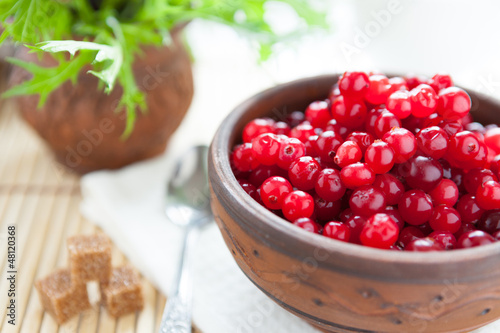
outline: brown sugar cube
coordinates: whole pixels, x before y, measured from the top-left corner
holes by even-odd
[[[111,278],[107,285],[102,285],[103,289],[103,299],[109,314],[114,317],[118,317],[126,314],[140,310],[143,308],[144,301],[143,300],[141,283],[139,275],[134,269],[128,266],[121,266],[123,267],[113,268]]]
[[[79,235],[68,238],[67,242],[67,246],[69,254],[70,267],[72,280],[84,283],[91,281],[107,282],[111,275],[111,243],[108,237],[102,234],[95,234],[93,235]]]
[[[38,291],[43,308],[50,314],[51,314],[58,324],[61,324],[82,311],[87,309],[91,306],[89,302],[86,287],[84,284],[72,283],[70,271],[67,269],[61,269],[40,280],[35,282],[35,286]]]

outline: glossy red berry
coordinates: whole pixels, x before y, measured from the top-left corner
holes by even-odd
[[[423,232],[418,228],[414,226],[408,226],[400,230],[401,231],[397,241],[398,245],[404,248],[411,242],[417,239],[424,238],[425,236]]]
[[[354,189],[361,186],[366,185],[370,185],[374,182],[375,178],[375,174],[371,168],[365,163],[358,162],[347,166],[343,168],[340,173],[341,179],[346,188],[350,189]]]
[[[238,182],[245,192],[253,198],[254,200],[259,201],[260,201],[259,194],[257,191],[257,189],[254,185],[249,182],[245,180],[238,180]]]
[[[436,109],[438,100],[438,97],[436,93],[433,88],[426,84],[422,84],[410,90],[410,98],[412,106],[412,115],[418,118],[422,118],[427,117],[433,113]]]
[[[306,191],[314,189],[315,184],[321,170],[319,163],[313,158],[309,156],[302,156],[291,163],[288,172],[289,179],[293,186],[294,186],[300,190]]]
[[[365,122],[365,131],[371,135],[376,137],[375,127],[375,123],[378,118],[383,112],[387,111],[387,109],[379,107],[378,107],[371,109],[368,113]]]
[[[326,131],[320,134],[314,144],[315,151],[322,160],[330,162],[333,162],[336,155],[338,149],[343,142],[342,137],[337,133],[333,131]]]
[[[385,133],[382,139],[385,142],[389,144],[394,151],[395,155],[395,163],[402,163],[406,161],[412,157],[415,153],[417,149],[417,143],[415,137],[411,132],[404,128],[392,128],[389,132]]]
[[[331,116],[329,108],[329,104],[325,101],[314,101],[306,108],[305,113],[305,119],[310,122],[313,127],[320,128],[324,128],[327,124],[331,118]]]
[[[260,188],[260,193],[262,201],[267,208],[275,210],[282,208],[282,204],[284,199],[293,189],[291,184],[284,177],[274,176],[264,181]]]
[[[475,223],[483,216],[484,210],[480,208],[475,197],[471,194],[464,194],[458,201],[456,208],[462,218],[462,222],[467,223]]]
[[[334,158],[334,162],[341,168],[354,163],[358,162],[362,159],[363,155],[361,149],[357,143],[353,141],[346,141],[340,145],[338,149]]]
[[[256,137],[261,134],[268,133],[273,133],[274,129],[275,121],[269,118],[258,118],[251,121],[244,127],[242,135],[243,140],[245,143],[249,143]]]
[[[254,158],[253,151],[251,143],[245,143],[235,147],[231,157],[232,165],[238,170],[243,172],[250,171],[254,169],[259,166],[259,162]]]
[[[492,149],[498,154],[500,154],[500,127],[496,127],[487,130],[484,135],[484,142],[488,147]]]
[[[334,169],[328,168],[322,170],[319,174],[315,186],[315,188],[317,195],[327,201],[336,201],[340,199],[345,194],[346,188],[344,184],[341,180],[340,172]]]
[[[367,114],[367,110],[366,106],[363,101],[351,100],[346,100],[342,95],[333,101],[331,108],[331,113],[333,118],[341,125],[345,126],[349,128],[356,128],[361,126],[365,121]]]
[[[421,130],[416,136],[418,147],[424,154],[435,159],[439,159],[443,157],[446,153],[448,148],[448,142],[449,138],[444,130],[437,126],[430,126],[432,127],[427,127]]]
[[[341,209],[341,200],[332,201],[328,201],[323,199],[319,195],[315,194],[314,196],[315,208],[315,213],[317,220],[324,222],[332,219],[332,217],[338,216]]]
[[[404,193],[401,198],[398,207],[400,213],[403,218],[408,224],[415,225],[421,225],[428,221],[431,218],[433,210],[433,205],[430,196],[421,190],[411,190]]]
[[[267,179],[273,176],[280,176],[285,178],[287,176],[287,172],[276,165],[270,166],[260,165],[253,170],[248,178],[248,179],[256,188],[260,187],[263,182]]]
[[[472,132],[466,131],[461,131],[450,137],[448,144],[448,156],[453,160],[458,162],[462,162],[470,160],[474,158],[479,152],[480,148],[480,144],[476,136]]]
[[[489,233],[492,234],[500,230],[500,210],[492,210],[483,214],[478,223],[477,224],[477,228],[481,230]]]
[[[298,139],[285,137],[281,139],[278,155],[277,165],[283,169],[288,169],[292,162],[301,157],[305,155],[305,145]]]
[[[477,203],[481,208],[485,210],[500,209],[500,183],[493,181],[487,181],[478,188],[476,195],[476,199]]]
[[[318,234],[320,231],[321,227],[320,225],[309,218],[300,218],[294,221],[293,220],[293,225],[297,226],[307,231]]]
[[[363,156],[368,146],[370,146],[374,141],[374,136],[366,132],[361,132],[355,131],[353,132],[352,132],[347,136],[346,141],[351,141],[357,143],[362,152]]]
[[[395,115],[388,111],[383,111],[377,118],[375,121],[374,125],[374,129],[375,133],[378,138],[382,138],[385,133],[386,133],[393,128],[400,127],[401,127],[401,123],[400,121]]]
[[[444,248],[437,242],[434,239],[427,237],[419,239],[417,239],[412,241],[405,246],[404,250],[407,251],[419,252],[440,251],[444,251]]]
[[[373,186],[380,189],[385,194],[386,200],[387,205],[397,205],[402,195],[405,191],[404,186],[401,181],[391,174],[387,173],[385,174],[381,174],[376,176]]]
[[[468,94],[464,90],[457,87],[449,87],[444,89],[440,90],[439,95],[439,99],[437,107],[437,111],[444,119],[451,120],[457,120],[462,118],[466,116],[469,112],[471,108],[471,100]]]
[[[304,122],[291,129],[290,133],[290,137],[299,139],[300,141],[305,143],[309,138],[311,136],[317,135],[316,134],[316,133],[313,126],[308,122]]]
[[[369,78],[365,73],[361,72],[345,72],[340,78],[338,82],[338,87],[342,95],[348,98],[353,99],[362,99],[365,95],[369,87]]]
[[[446,74],[435,74],[428,82],[428,84],[433,88],[436,93],[438,93],[443,89],[453,86],[453,82],[450,76]]]
[[[445,120],[447,121],[442,121],[437,125],[445,131],[449,138],[459,132],[463,131],[463,127],[462,124],[457,121],[453,121]]]
[[[445,206],[453,207],[457,201],[459,197],[459,191],[457,186],[452,180],[448,179],[441,179],[437,186],[434,187],[429,193],[435,206],[440,205],[447,205]]]
[[[464,234],[460,237],[457,243],[457,248],[470,248],[494,243],[497,241],[492,236],[484,232],[485,231],[475,230],[476,231],[471,231]]]
[[[376,105],[385,103],[387,99],[391,92],[390,89],[390,85],[389,80],[386,76],[382,75],[371,75],[369,78],[369,86],[368,90],[365,95],[365,100],[370,103]]]
[[[431,158],[423,156],[414,156],[403,164],[399,166],[399,173],[405,178],[406,182],[411,188],[418,189],[429,192],[437,186],[443,177],[443,169],[441,164],[437,161]]]
[[[369,185],[365,185],[355,189],[351,196],[349,201],[349,205],[353,213],[357,215],[368,217],[381,212],[385,209],[386,205],[386,201],[385,194],[379,189]]]
[[[409,74],[404,77],[409,89],[412,89],[416,87],[421,84],[426,83],[429,81],[426,77],[413,74]]]
[[[324,225],[323,231],[323,235],[330,238],[346,242],[348,242],[350,238],[350,230],[348,226],[341,222],[335,221],[330,221]]]
[[[456,233],[460,229],[461,223],[461,218],[459,213],[454,208],[442,205],[441,205],[434,208],[433,214],[429,221],[430,225],[434,231],[446,231],[452,233]]]
[[[465,174],[464,179],[464,184],[467,191],[468,192],[474,195],[476,194],[477,190],[481,185],[490,180],[494,181],[498,181],[498,179],[491,170],[480,168],[475,168],[470,170]]]
[[[390,92],[391,94],[397,91],[403,90],[404,91],[408,91],[408,87],[407,83],[405,79],[401,77],[391,77],[390,79],[389,77]]]
[[[394,164],[395,159],[395,155],[394,151],[389,144],[381,140],[377,140],[368,147],[365,153],[365,161],[372,170],[377,174],[384,174],[390,171]]]
[[[367,220],[360,234],[360,240],[363,245],[376,248],[385,249],[389,249],[397,241],[399,233],[399,229],[395,222],[386,214],[380,213],[372,216]]]
[[[407,91],[402,90],[391,93],[387,100],[386,106],[387,110],[394,114],[398,119],[404,119],[411,115],[412,111],[412,105],[409,92]]]
[[[276,134],[269,133],[265,133],[255,137],[252,141],[252,150],[254,157],[260,164],[267,165],[273,165],[277,163],[278,159],[280,145],[280,141]]]
[[[291,130],[290,126],[286,123],[282,121],[279,121],[274,124],[274,129],[273,133],[277,135],[284,135],[289,136]]]
[[[398,207],[390,206],[386,206],[386,208],[381,212],[384,213],[391,217],[398,226],[399,230],[401,230],[404,228],[405,224],[405,222],[399,212],[397,208]]]
[[[350,231],[350,242],[353,243],[357,244],[361,244],[360,237],[361,232],[366,222],[366,218],[361,216],[356,215],[352,215],[347,218],[346,218],[344,223],[349,227]]]
[[[436,243],[437,243],[446,250],[450,250],[455,248],[457,243],[457,241],[455,237],[452,233],[444,231],[434,231],[427,237],[434,239]]]
[[[313,197],[309,194],[302,191],[298,190],[290,193],[284,197],[282,205],[282,210],[284,217],[290,221],[294,221],[299,218],[306,217],[311,217],[314,211],[314,202]]]

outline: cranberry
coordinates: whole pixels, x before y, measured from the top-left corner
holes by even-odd
[[[395,157],[394,150],[387,143],[380,140],[376,140],[375,142],[368,147],[365,153],[365,161],[372,170],[377,174],[384,174],[390,171],[394,164]]]
[[[408,90],[408,86],[405,79],[401,77],[391,77],[393,78],[389,78],[390,92],[391,93],[402,90],[406,91]]]
[[[314,196],[315,208],[316,218],[320,221],[326,221],[331,220],[332,217],[339,215],[341,207],[341,200],[331,201],[327,201],[322,198],[316,194]]]
[[[321,226],[309,218],[300,218],[292,222],[294,225],[299,227],[307,231],[318,234],[320,232]]]
[[[450,180],[451,180],[456,184],[458,188],[460,193],[461,193],[465,192],[465,188],[463,180],[465,176],[464,170],[456,168],[451,168],[451,173]]]
[[[460,229],[461,223],[461,219],[460,215],[454,208],[442,205],[441,205],[434,208],[433,214],[429,221],[430,225],[434,231],[446,231],[451,233],[455,233]]]
[[[313,127],[324,128],[327,124],[331,118],[331,116],[329,108],[329,104],[325,101],[314,101],[306,108],[305,115],[306,120],[310,122]]]
[[[331,221],[327,223],[326,223],[323,229],[323,235],[330,238],[346,242],[348,242],[350,238],[350,228],[346,225],[344,223],[335,221]]]
[[[361,232],[366,222],[366,221],[365,217],[360,216],[356,215],[352,215],[346,219],[344,223],[349,227],[350,231],[350,242],[357,244],[361,244],[360,237]]]
[[[288,221],[293,221],[299,218],[306,217],[311,217],[314,211],[314,201],[311,195],[302,191],[298,190],[290,193],[284,197],[282,205],[282,210],[283,214]]]
[[[377,118],[375,121],[374,125],[374,129],[375,133],[378,138],[382,138],[384,134],[388,132],[390,130],[395,127],[401,127],[401,123],[400,121],[395,115],[388,111],[383,111]]]
[[[487,169],[479,168],[475,168],[468,171],[464,178],[464,184],[467,191],[472,194],[476,194],[478,188],[486,182],[491,180],[498,181],[498,179],[492,171]]]
[[[367,220],[361,232],[360,236],[360,240],[363,245],[376,248],[387,249],[394,245],[398,238],[399,233],[399,229],[395,222],[386,214],[380,213],[372,216]]]
[[[439,95],[439,99],[437,108],[437,112],[445,119],[450,120],[457,120],[462,118],[466,116],[469,112],[471,108],[471,100],[468,94],[463,90],[457,87],[449,87],[444,89],[440,90]]]
[[[475,223],[480,219],[484,212],[484,210],[480,208],[477,202],[475,197],[471,194],[464,194],[458,201],[456,208],[459,213],[461,217],[463,222],[468,223]]]
[[[260,187],[263,182],[267,179],[273,176],[280,176],[286,178],[287,174],[285,170],[282,169],[275,165],[272,166],[260,165],[254,169],[251,173],[248,179],[256,188]]]
[[[312,136],[316,135],[316,133],[313,126],[308,122],[304,122],[291,129],[290,133],[290,137],[299,139],[302,142],[306,142],[310,136]]]
[[[448,147],[448,136],[445,131],[437,126],[433,126],[422,129],[416,136],[418,147],[424,154],[435,159],[439,159],[445,155]]]
[[[442,121],[437,125],[444,130],[449,137],[458,133],[459,132],[463,131],[463,127],[462,124],[456,121]]]
[[[336,201],[340,199],[345,194],[346,188],[344,184],[341,180],[340,172],[334,169],[329,168],[323,169],[319,174],[315,186],[316,193],[322,198],[327,201]]]
[[[461,131],[456,134],[451,136],[448,143],[448,154],[450,158],[458,162],[470,160],[476,156],[479,151],[480,145],[478,140],[474,134],[468,131]]]
[[[500,210],[492,210],[483,214],[483,216],[482,216],[477,224],[478,229],[489,233],[492,234],[500,230]]]
[[[433,88],[436,93],[438,93],[443,89],[453,86],[453,82],[450,76],[446,74],[435,74],[428,82],[428,84]]]
[[[359,162],[362,158],[362,150],[356,142],[352,141],[346,141],[340,145],[334,158],[334,162],[341,168],[354,163]]]
[[[314,157],[318,157],[318,155],[315,148],[316,143],[315,143],[319,136],[315,135],[314,136],[310,136],[304,143],[304,144],[306,151],[306,155],[309,156]]]
[[[331,112],[334,119],[341,125],[345,126],[349,128],[356,128],[361,126],[365,121],[367,115],[367,111],[366,106],[362,101],[349,100],[343,99],[345,97],[341,96],[333,101],[331,108]]]
[[[319,163],[313,158],[309,156],[302,156],[291,163],[288,171],[288,175],[291,183],[300,190],[307,191],[313,189],[316,183],[317,178],[321,169]]]
[[[406,182],[411,188],[418,189],[428,192],[435,188],[439,183],[443,176],[443,169],[440,163],[434,159],[422,156],[414,156],[402,165],[400,167],[400,172],[405,176]]]
[[[269,118],[258,118],[251,121],[244,127],[242,135],[244,143],[250,143],[253,139],[261,134],[268,133],[273,133],[275,121]]]
[[[475,168],[483,168],[486,166],[488,155],[488,149],[484,143],[480,141],[479,142],[479,147],[477,155],[472,158],[472,159],[458,163],[456,164],[461,167],[465,170],[469,170]]]
[[[376,107],[378,108],[371,109],[368,113],[365,122],[365,131],[371,135],[376,137],[375,127],[375,123],[378,118],[383,112],[388,110],[384,108]]]
[[[299,139],[293,138],[284,137],[281,141],[280,147],[279,149],[277,165],[283,169],[288,169],[292,162],[296,160],[296,159],[305,155],[305,146]]]
[[[267,208],[272,209],[281,209],[283,200],[293,189],[291,185],[284,177],[274,176],[264,181],[260,188],[260,193],[262,201]]]
[[[361,186],[366,185],[370,185],[374,182],[375,178],[375,174],[371,168],[365,163],[358,162],[347,166],[342,169],[340,175],[342,181],[346,188],[350,189],[354,189]]]
[[[279,135],[284,135],[289,136],[291,130],[289,125],[286,123],[282,121],[279,121],[274,124],[274,134]]]
[[[404,77],[409,89],[412,89],[416,87],[421,84],[428,82],[428,80],[426,77],[422,76],[418,76],[414,74],[410,74]]]
[[[378,188],[384,192],[386,199],[386,203],[389,205],[397,205],[401,197],[405,190],[404,185],[394,176],[390,174],[386,173],[387,174],[383,174],[377,175],[373,184],[374,187]]]
[[[450,250],[455,248],[457,243],[457,241],[455,237],[452,233],[444,231],[433,231],[428,237],[433,239],[446,250]]]
[[[493,181],[487,181],[478,188],[476,195],[477,203],[482,209],[489,210],[496,209],[500,209],[500,183]]]
[[[416,118],[421,120],[421,125],[422,129],[429,127],[436,126],[438,126],[442,121],[443,120],[441,116],[438,115],[440,114],[434,113],[432,114],[426,118]]]
[[[370,103],[376,105],[385,103],[390,93],[390,85],[389,80],[386,76],[382,75],[371,75],[369,78],[369,86],[368,90],[365,95],[365,100]]]
[[[350,218],[353,216],[352,210],[349,208],[347,208],[340,212],[339,216],[339,220],[343,222],[345,222]]]
[[[406,245],[405,250],[406,251],[422,252],[435,251],[443,251],[444,249],[441,245],[433,239],[431,238],[426,237],[426,238],[417,239],[412,241]]]
[[[338,82],[338,86],[341,93],[344,96],[351,99],[362,99],[365,95],[369,87],[369,78],[365,73],[361,72],[345,72],[340,78]]]
[[[500,127],[495,127],[497,128],[492,128],[487,130],[484,135],[484,142],[488,147],[492,149],[498,154],[500,154]]]
[[[411,132],[406,129],[402,128],[393,128],[383,136],[382,140],[387,143],[391,146],[395,153],[395,163],[402,163],[406,161],[412,157],[415,153],[417,149],[417,145],[415,137]]]
[[[410,98],[412,106],[412,115],[418,118],[422,118],[427,117],[431,114],[436,110],[438,99],[436,93],[433,88],[426,84],[422,84],[410,90]]]
[[[492,237],[493,236],[495,240],[500,241],[500,231],[498,231],[494,233],[493,233]]]
[[[357,143],[362,152],[362,154],[364,154],[367,148],[374,142],[374,138],[371,134],[364,132],[359,132],[353,131],[355,132],[350,133],[348,137],[347,136],[346,141],[351,141]]]
[[[408,91],[396,91],[389,96],[387,100],[386,106],[387,110],[394,114],[398,119],[404,119],[411,115],[412,112],[410,96]]]
[[[404,193],[401,198],[398,207],[400,213],[403,218],[408,224],[415,225],[420,225],[425,223],[431,218],[433,210],[433,205],[429,195],[424,192],[420,190],[411,190]]]
[[[245,143],[235,147],[231,157],[232,163],[233,166],[240,171],[244,172],[254,170],[260,163],[255,159],[253,155],[252,144],[250,143]]]
[[[390,216],[398,226],[398,227],[401,231],[404,227],[405,225],[405,223],[397,208],[397,207],[390,206],[386,206],[386,208],[381,212]]]
[[[398,244],[402,247],[404,248],[411,242],[417,239],[424,238],[425,236],[423,232],[421,230],[414,226],[407,226],[401,230],[398,240]]]
[[[464,234],[459,238],[457,244],[457,248],[469,248],[484,245],[490,244],[496,242],[495,238],[483,231],[477,230],[475,231],[471,231]]]
[[[280,145],[280,140],[275,134],[269,133],[265,133],[255,137],[252,141],[252,150],[254,158],[260,163],[264,165],[272,165],[276,164],[278,160],[278,156]]]
[[[333,131],[326,131],[319,135],[314,147],[319,157],[323,160],[333,162],[338,149],[343,142],[342,136]]]
[[[477,230],[475,225],[472,223],[462,223],[461,227],[460,227],[459,231],[454,234],[455,238],[458,240],[462,235],[471,231],[473,231]]]
[[[349,201],[349,205],[352,211],[355,215],[370,216],[380,212],[386,207],[386,201],[384,193],[379,189],[369,185],[365,185],[360,187],[355,190],[351,196]]]
[[[249,182],[245,180],[238,180],[238,182],[245,192],[253,198],[254,200],[259,201],[260,201],[258,191],[257,193],[257,188],[252,184]]]
[[[433,201],[434,205],[445,205],[450,207],[454,206],[457,201],[459,197],[459,191],[457,186],[452,180],[448,179],[442,179],[434,189],[429,192],[429,194]]]

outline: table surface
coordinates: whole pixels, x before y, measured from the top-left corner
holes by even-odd
[[[141,312],[116,319],[108,315],[104,308],[95,307],[59,326],[42,308],[33,282],[60,267],[65,267],[67,263],[65,239],[70,235],[95,233],[99,229],[83,218],[79,211],[79,206],[81,199],[78,176],[69,173],[53,160],[50,152],[32,130],[22,121],[11,103],[7,103],[0,110],[0,244],[2,244],[0,251],[0,329],[0,333],[23,332],[31,333],[76,332],[131,332],[150,333],[157,332],[166,298],[156,290],[147,280],[143,278],[143,291],[145,306]],[[6,310],[8,286],[6,278],[7,272],[7,254],[6,237],[7,225],[17,225],[17,248],[16,325],[7,324]],[[128,262],[121,252],[114,246],[113,251],[113,265],[118,265]]]

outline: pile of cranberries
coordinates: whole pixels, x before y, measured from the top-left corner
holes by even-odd
[[[440,251],[478,246],[500,241],[500,127],[493,125],[483,126],[470,118],[471,99],[466,91],[454,86],[449,75],[437,74],[430,79],[414,76],[389,78],[380,74],[368,74],[361,72],[346,72],[333,87],[327,100],[313,101],[304,112],[296,111],[279,121],[268,118],[254,119],[245,126],[242,135],[243,143],[235,146],[230,158],[234,174],[242,188],[253,198],[269,210],[305,230],[338,240],[383,249],[414,251]]]

